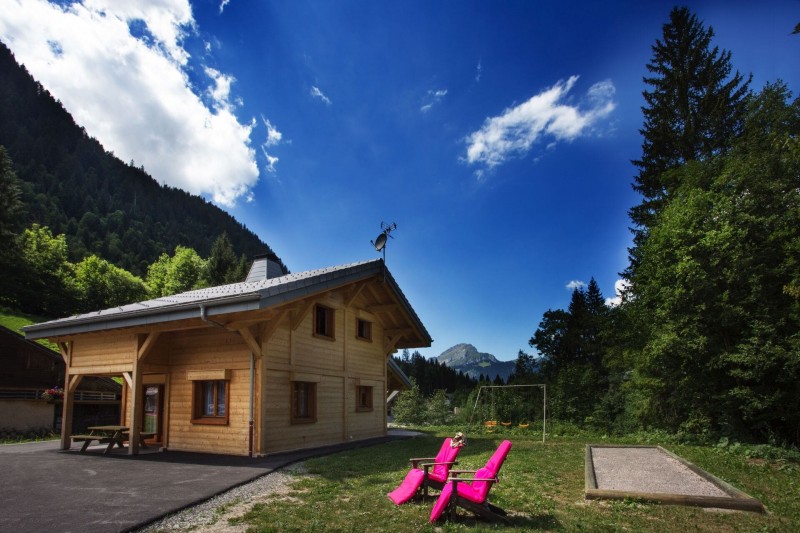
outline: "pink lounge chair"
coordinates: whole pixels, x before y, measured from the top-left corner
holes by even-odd
[[[452,465],[457,464],[456,458],[462,446],[451,446],[452,439],[446,437],[436,457],[432,458],[414,458],[410,459],[412,467],[403,481],[396,489],[387,495],[396,505],[400,505],[408,501],[422,490],[424,498],[428,496],[428,488],[430,487],[441,490],[447,481]]]
[[[510,523],[504,510],[488,502],[487,497],[492,485],[499,482],[497,475],[512,446],[511,441],[505,440],[500,445],[484,467],[476,471],[454,470],[450,471],[451,476],[436,502],[431,512],[430,523],[436,522],[448,509],[450,519],[454,519],[456,515],[456,510],[459,506],[472,512],[477,515],[492,521]],[[472,473],[474,477],[458,477],[459,475]]]

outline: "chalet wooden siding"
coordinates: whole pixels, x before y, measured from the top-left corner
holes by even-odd
[[[128,370],[132,369],[132,358],[136,351],[137,336],[133,334],[95,335],[78,338],[74,340],[72,365],[70,369],[72,373],[79,372],[93,372],[102,373],[115,371],[119,368],[124,368]]]
[[[266,354],[261,366],[265,378],[263,416],[267,423],[262,422],[260,448],[263,454],[385,435],[385,356],[379,343],[360,341],[355,338],[358,309],[344,307],[340,301],[329,297],[323,300],[324,305],[335,310],[335,341],[313,335],[314,320],[311,312],[299,323],[294,324],[289,317],[281,321],[266,347]],[[316,383],[317,405],[316,422],[305,424],[292,424],[290,415],[291,405],[291,384],[294,376],[299,381],[312,380]],[[378,406],[372,412],[356,413],[357,383],[364,379],[373,384],[373,405]],[[376,328],[372,335],[381,335],[380,329]]]
[[[246,344],[237,334],[217,328],[204,328],[170,334],[164,346],[170,371],[169,414],[166,446],[172,449],[242,455],[248,452],[250,400],[250,351]],[[193,382],[189,373],[196,372],[201,378],[206,370],[206,377],[215,376],[211,371],[228,371],[228,425],[210,425],[193,423]]]
[[[163,386],[160,445],[168,449],[240,455],[258,455],[364,439],[386,435],[387,357],[398,348],[430,346],[431,338],[380,261],[372,261],[278,278],[204,289],[31,327],[35,336],[52,338],[60,346],[67,365],[66,385],[74,385],[84,375],[120,375],[124,377],[121,423],[135,429],[142,423],[143,387],[153,384]],[[198,419],[193,403],[195,381],[223,379],[227,382],[227,417]],[[313,383],[316,398],[314,418],[292,418],[293,382]],[[315,329],[318,305],[329,311],[323,336]],[[359,407],[359,392],[372,391],[366,407]],[[69,428],[62,431],[62,447],[69,447]],[[359,329],[358,320],[369,321],[368,327]],[[133,442],[128,453],[138,453]]]

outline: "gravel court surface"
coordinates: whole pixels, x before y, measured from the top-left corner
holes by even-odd
[[[657,493],[717,497],[731,497],[714,484],[700,476],[679,461],[657,448],[609,447],[593,447],[592,451],[593,465],[598,489],[615,490],[637,493]]]

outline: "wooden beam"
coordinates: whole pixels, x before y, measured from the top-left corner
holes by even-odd
[[[371,281],[362,281],[357,284],[353,287],[352,291],[349,295],[345,297],[344,302],[344,307],[350,307],[354,301],[359,295],[362,291]]]
[[[133,384],[132,379],[131,372],[123,372],[122,375],[126,382],[129,388],[132,388]]]
[[[137,361],[142,362],[152,350],[161,333],[157,331],[153,331],[145,336],[140,334],[137,338]]]
[[[83,375],[71,375],[69,381],[68,387],[65,393],[70,395],[74,393],[77,389],[77,388],[83,377]]]
[[[310,299],[302,302],[300,306],[293,311],[294,316],[292,318],[291,328],[294,332],[298,328],[308,314],[315,303],[315,299]]]
[[[72,355],[74,343],[74,341],[65,341],[63,342],[58,342],[59,349],[62,357],[67,367],[71,366]]]
[[[365,310],[372,312],[390,312],[395,310],[399,307],[397,303],[390,303],[388,304],[378,304],[367,306]]]
[[[265,324],[260,334],[260,338],[263,345],[267,344],[277,330],[278,326],[285,316],[289,313],[289,309],[283,309],[277,316]]]
[[[123,363],[122,364],[98,365],[79,367],[72,367],[70,370],[70,374],[90,375],[99,376],[119,376],[126,372],[131,372],[133,364]]]
[[[384,330],[385,335],[390,337],[401,336],[408,336],[414,333],[413,328],[396,328],[394,329],[390,329]]]
[[[384,344],[384,350],[388,358],[391,353],[395,351],[395,347],[402,337],[402,335],[395,335],[388,338]]]
[[[260,357],[262,354],[262,350],[261,345],[258,340],[254,337],[250,328],[246,327],[238,330],[236,330],[254,354]]]

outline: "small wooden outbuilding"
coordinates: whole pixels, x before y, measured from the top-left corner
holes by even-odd
[[[84,376],[122,376],[124,380],[121,424],[140,432],[155,433],[155,439],[166,449],[241,455],[256,455],[353,441],[386,435],[386,397],[390,386],[402,386],[405,376],[389,363],[391,354],[399,349],[431,346],[431,337],[381,259],[282,276],[279,267],[262,256],[256,259],[245,282],[198,290],[25,327],[28,339],[47,338],[58,344],[66,364],[64,414],[61,448],[70,448],[72,431],[71,414],[72,394]],[[130,438],[129,453],[138,453],[139,438]]]
[[[60,355],[47,347],[26,339],[17,332],[0,326],[0,435],[9,438],[48,434],[61,428],[61,401],[44,399],[44,392],[64,384],[65,364]],[[114,423],[119,419],[121,385],[108,378],[92,377],[83,380],[73,396],[73,425],[80,430],[91,425]]]

